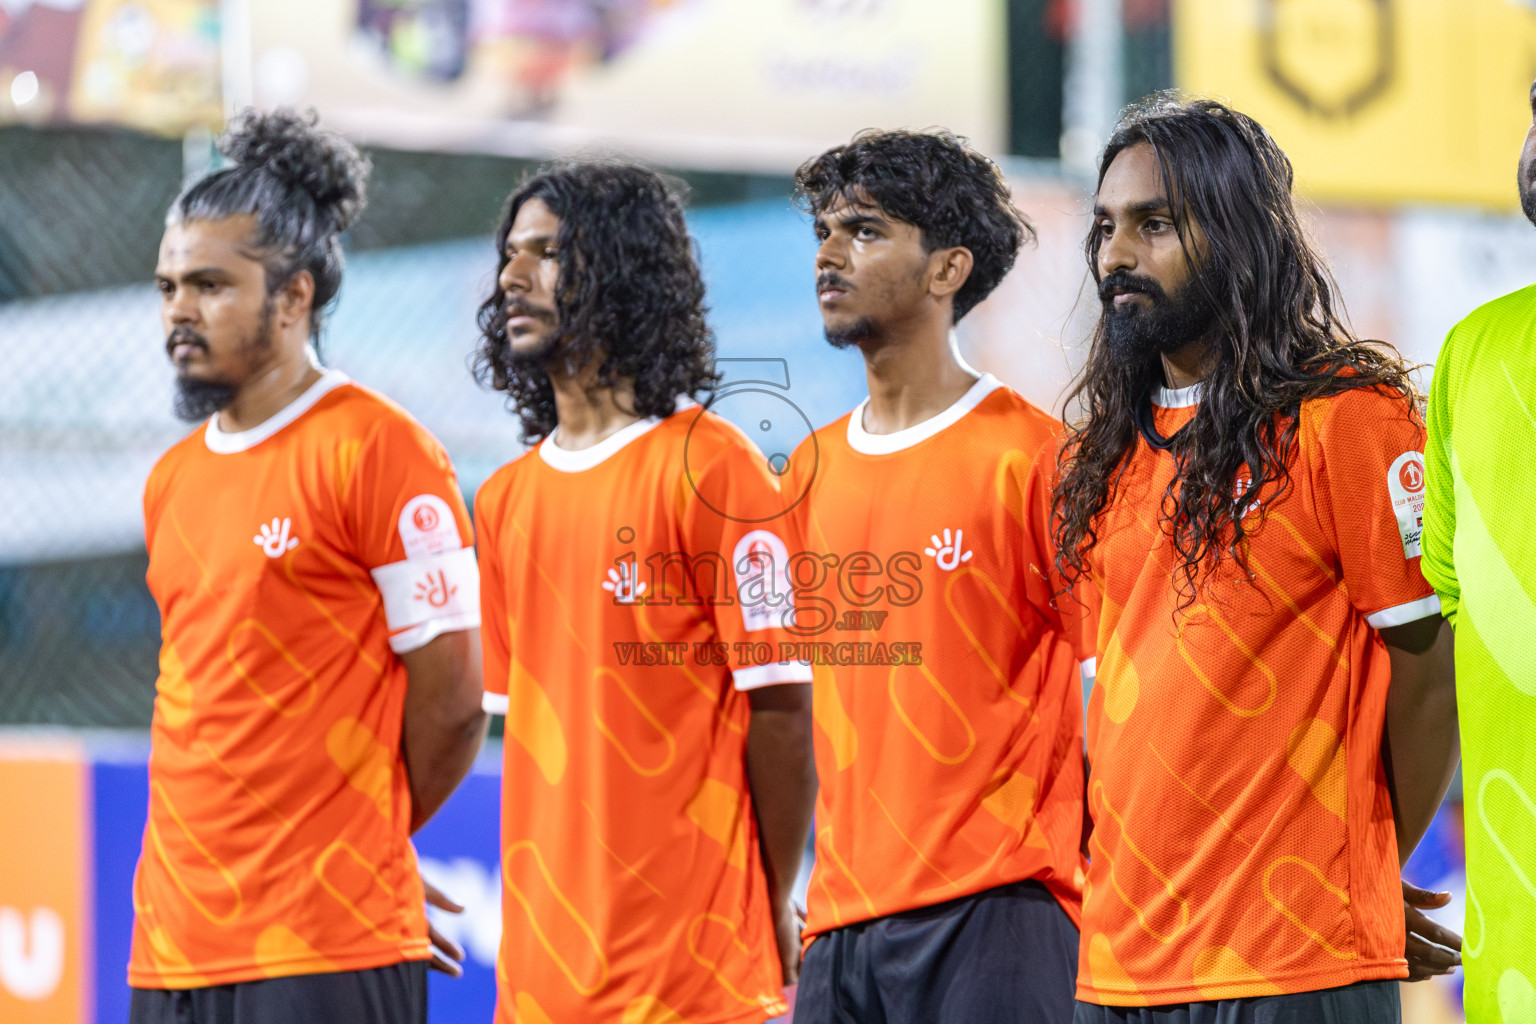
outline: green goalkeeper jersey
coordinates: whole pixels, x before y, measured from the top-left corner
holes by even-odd
[[[1536,1022],[1536,288],[1536,284],[1479,307],[1449,333],[1434,370],[1429,401],[1422,572],[1441,597],[1442,609],[1454,627],[1458,700],[1462,746],[1468,887],[1465,911],[1466,1010],[1468,1022]]]

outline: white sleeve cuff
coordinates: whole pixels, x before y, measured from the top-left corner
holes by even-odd
[[[1432,594],[1426,597],[1404,604],[1378,611],[1367,616],[1366,620],[1369,625],[1379,630],[1385,628],[1401,625],[1440,614],[1442,609],[1439,594]]]
[[[418,649],[442,634],[478,628],[482,622],[478,612],[461,614],[448,618],[435,618],[391,635],[388,640],[391,648],[397,655]]]
[[[1080,663],[1080,667],[1081,679],[1084,686],[1091,685],[1096,678],[1096,656],[1085,660]]]
[[[813,682],[813,672],[808,661],[787,661],[733,670],[733,678],[735,689],[745,691],[775,685]]]
[[[480,625],[479,573],[473,548],[459,548],[403,560],[373,569],[371,573],[383,600],[386,623],[391,632],[390,646],[397,653],[404,653],[422,646],[442,633],[474,628]]]
[[[509,708],[509,695],[485,691],[482,696],[482,710],[489,714],[505,716]]]

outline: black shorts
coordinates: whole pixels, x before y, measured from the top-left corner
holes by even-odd
[[[1360,982],[1345,986],[1308,992],[1150,1007],[1112,1007],[1078,1003],[1074,1024],[1400,1024],[1401,1016],[1399,982],[1392,980]]]
[[[133,988],[131,996],[129,1024],[425,1024],[427,1017],[427,961],[421,960],[363,970],[290,976],[189,989],[171,990]]]
[[[999,1022],[1070,1024],[1073,1014],[1079,933],[1053,896],[1039,883],[1030,879],[941,904],[866,921],[819,935],[807,949],[801,971],[794,1014],[795,1024],[995,1024]]]

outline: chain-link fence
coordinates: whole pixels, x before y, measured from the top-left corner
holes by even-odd
[[[181,184],[183,143],[113,130],[8,128],[0,134],[0,399],[0,722],[142,727],[150,720],[159,641],[157,612],[145,584],[140,491],[158,455],[190,429],[171,415],[172,371],[165,360],[152,273],[165,210]],[[495,273],[490,234],[506,194],[527,166],[526,162],[489,157],[375,151],[370,206],[349,239],[349,264],[340,300],[323,342],[325,361],[402,403],[445,443],[467,491],[522,448],[499,397],[477,387],[467,368],[476,338],[474,315]],[[811,236],[788,206],[785,179],[690,174],[698,235],[725,276],[712,290],[718,327],[750,355],[781,355],[785,320],[771,311],[786,294],[801,299],[797,268]],[[765,229],[777,249],[797,252],[771,269],[734,257],[743,247],[709,241]],[[805,316],[791,335],[819,344],[819,323],[812,303],[796,302]],[[724,222],[706,206],[777,195],[760,206],[734,206]]]

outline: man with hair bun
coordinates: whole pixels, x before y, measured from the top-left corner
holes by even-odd
[[[289,111],[239,116],[219,144],[233,164],[190,185],[171,206],[156,268],[167,354],[176,368],[176,412],[203,425],[165,454],[150,475],[144,497],[149,584],[162,619],[162,645],[152,733],[149,816],[133,892],[135,923],[129,973],[132,1024],[282,1022],[414,1024],[425,1020],[427,963],[434,956],[411,838],[465,775],[481,742],[478,581],[470,525],[451,465],[440,445],[401,408],[318,363],[321,322],[342,281],[341,234],[363,210],[368,163],[351,144]]]
[[[1012,203],[1008,183],[993,163],[948,132],[870,131],[805,163],[796,174],[796,200],[814,218],[816,290],[829,343],[862,352],[870,396],[851,413],[818,431],[793,454],[783,486],[811,552],[794,581],[804,589],[799,627],[814,649],[858,654],[814,660],[815,757],[820,785],[803,970],[795,1018],[798,1024],[982,1024],[1023,1021],[1063,1024],[1072,1018],[1083,866],[1080,844],[1083,782],[1080,674],[1071,625],[1054,605],[1044,512],[1061,424],[994,378],[970,368],[959,354],[954,326],[1007,275],[1032,228]]]

